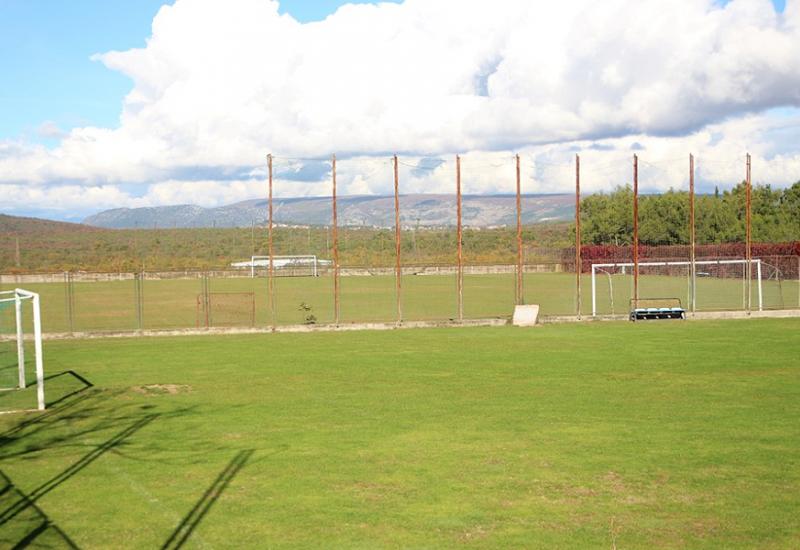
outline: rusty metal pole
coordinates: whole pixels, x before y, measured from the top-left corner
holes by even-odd
[[[746,275],[747,279],[746,288],[747,295],[746,300],[746,307],[747,313],[749,316],[752,306],[752,249],[751,218],[751,156],[747,152],[746,159],[746,187],[745,191],[746,197],[746,217],[745,221],[746,237]]]
[[[394,155],[393,160],[394,184],[395,230],[395,245],[396,263],[395,267],[397,320],[398,325],[402,323],[402,273],[401,250],[401,234],[400,215],[399,192],[399,183],[398,160],[397,155]]]
[[[580,156],[576,154],[575,160],[576,180],[575,203],[575,259],[576,281],[576,313],[579,320],[581,317],[581,305],[582,300],[581,289],[582,263],[581,254],[581,228],[580,221],[581,207],[580,202],[581,198],[580,189]]]
[[[639,269],[639,260],[638,262],[639,248],[638,221],[638,156],[634,153],[633,164],[634,175],[633,192],[633,248],[634,278],[634,290],[633,294],[634,302],[634,306],[638,308],[639,291],[638,287]]]
[[[520,165],[520,158],[518,154],[515,156],[516,174],[516,197],[517,231],[516,235],[517,245],[517,269],[516,292],[516,302],[519,306],[524,303],[523,288],[523,251],[522,228],[521,188]]]
[[[338,239],[337,214],[337,201],[336,178],[336,157],[334,153],[332,156],[332,235],[334,278],[334,322],[337,326],[340,321],[340,300],[339,277],[339,262]]]
[[[690,236],[690,267],[691,289],[691,302],[690,306],[693,314],[696,310],[696,239],[695,216],[695,204],[694,157],[691,153],[689,156],[689,214]]]
[[[457,298],[458,320],[463,321],[463,240],[462,217],[461,177],[461,161],[460,156],[456,155],[456,176],[457,210]]]
[[[276,330],[276,315],[274,274],[273,225],[273,157],[270,153],[268,157],[268,244],[269,266],[269,282],[268,286],[270,307],[272,326],[272,330]]]

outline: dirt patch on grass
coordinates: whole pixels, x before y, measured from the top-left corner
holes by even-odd
[[[491,526],[475,525],[465,530],[458,535],[458,540],[464,543],[467,543],[477,541],[482,541],[488,537],[493,529]]]
[[[146,385],[134,386],[131,388],[134,392],[145,395],[174,395],[183,393],[187,393],[191,391],[191,386],[179,384],[150,384]]]

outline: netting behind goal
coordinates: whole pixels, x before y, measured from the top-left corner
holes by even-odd
[[[678,299],[686,311],[691,311],[693,303],[696,311],[745,310],[747,296],[746,261],[739,259],[696,260],[694,283],[691,276],[691,263],[684,261],[648,261],[639,263],[639,299]],[[630,301],[634,298],[632,278],[630,274],[633,269],[633,263],[592,264],[592,305],[594,315],[626,313]],[[754,276],[752,287],[753,299],[753,309],[765,309],[773,298],[762,277],[766,269],[761,259],[754,259],[752,263]]]

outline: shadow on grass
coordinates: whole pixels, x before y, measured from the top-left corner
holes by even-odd
[[[60,373],[49,375],[44,378],[45,382],[54,380],[63,377],[68,376],[75,380],[80,384],[78,388],[62,396],[51,402],[46,403],[47,408],[52,407],[68,399],[73,396],[85,391],[95,386],[89,380],[72,370],[68,370]]]
[[[186,542],[197,527],[237,474],[242,469],[253,454],[253,449],[239,451],[218,476],[187,515],[182,520],[162,547],[162,550],[181,548]]]
[[[55,545],[72,549],[79,548],[64,531],[60,529],[38,505],[26,494],[14,485],[10,478],[0,470],[0,479],[4,484],[0,491],[0,499],[11,498],[24,503],[24,509],[29,511],[29,517],[23,523],[19,532],[24,533],[18,541],[14,535],[7,538],[6,533],[11,533],[10,529],[3,529],[0,538],[0,545],[7,548],[25,548],[32,545],[35,540],[37,544],[43,542],[42,546],[50,547]]]
[[[62,472],[45,482],[23,498],[18,500],[0,514],[0,527],[1,527],[34,504],[41,498],[77,474],[107,452],[119,445],[126,439],[157,418],[158,414],[151,414],[140,419],[100,445],[96,447]]]

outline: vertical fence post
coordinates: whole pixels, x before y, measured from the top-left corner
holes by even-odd
[[[520,157],[517,153],[515,157],[516,187],[516,235],[517,257],[516,296],[516,304],[520,305],[524,303],[523,286],[523,251],[522,228],[521,184],[520,163]]]
[[[394,192],[395,224],[395,259],[396,263],[395,267],[396,291],[397,324],[401,324],[403,319],[402,312],[402,273],[401,250],[401,234],[400,215],[399,192],[399,181],[398,160],[397,155],[393,155]]]
[[[275,331],[277,322],[276,316],[275,293],[273,247],[273,158],[272,154],[267,154],[268,164],[268,251],[269,259],[268,288],[271,322],[272,330]]]
[[[462,216],[461,176],[461,160],[459,154],[456,157],[456,189],[457,211],[457,298],[458,320],[463,322],[463,239]]]
[[[695,215],[695,184],[694,177],[695,173],[694,166],[694,156],[690,153],[689,158],[689,214],[690,236],[690,283],[691,287],[690,304],[691,312],[695,314],[696,308],[696,238]]]
[[[639,272],[639,246],[638,223],[638,156],[634,153],[633,162],[633,172],[634,176],[633,189],[633,243],[634,283],[634,290],[633,294],[634,302],[634,306],[638,308],[639,290],[638,286]]]
[[[336,177],[336,157],[334,153],[332,156],[332,234],[334,278],[334,323],[339,326],[340,318],[340,300],[339,277],[339,261],[338,238],[337,215],[337,200]]]
[[[137,319],[137,330],[143,330],[143,304],[144,296],[143,298],[144,271],[139,273],[134,273],[135,289],[135,303]]]
[[[582,300],[581,289],[582,262],[581,253],[581,228],[580,221],[581,207],[580,202],[581,198],[580,189],[580,157],[576,153],[575,162],[576,177],[575,204],[575,259],[576,281],[576,313],[579,320],[581,317],[581,305]]]
[[[205,327],[209,329],[212,323],[213,323],[213,319],[210,311],[211,307],[211,301],[209,289],[209,277],[207,272],[203,274],[202,284],[203,288],[203,299],[205,314]]]
[[[752,306],[752,263],[751,220],[751,158],[749,153],[746,154],[746,178],[745,201],[746,213],[745,217],[746,245],[746,311],[749,316]]]
[[[71,272],[68,271],[64,272],[65,292],[65,298],[66,310],[68,329],[70,334],[74,333],[74,296],[73,277]]]

